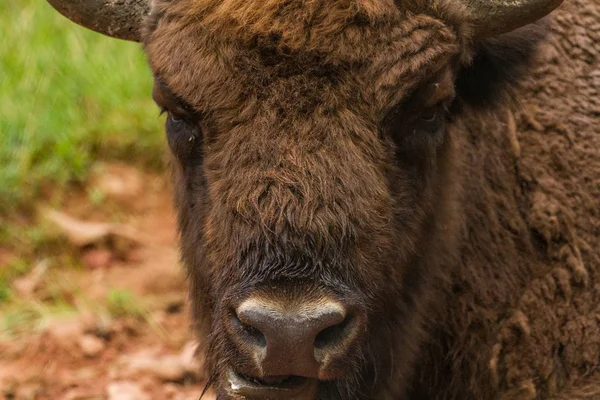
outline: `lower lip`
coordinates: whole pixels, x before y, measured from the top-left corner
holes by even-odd
[[[230,368],[227,373],[227,383],[229,387],[229,391],[232,396],[256,400],[260,399],[279,400],[316,400],[318,381],[315,379],[305,379],[304,381],[291,385],[271,386],[258,384],[248,380],[238,374]]]

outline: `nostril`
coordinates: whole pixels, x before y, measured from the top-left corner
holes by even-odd
[[[352,351],[360,329],[364,326],[363,319],[359,311],[337,301],[326,298],[318,298],[309,300],[282,298],[275,299],[255,297],[251,297],[235,307],[231,307],[224,316],[229,338],[239,353],[241,362],[248,365],[252,364],[260,379],[256,384],[281,387],[286,383],[288,377],[300,377],[314,379],[337,379],[339,366],[343,364],[347,354]]]
[[[347,337],[351,328],[351,321],[352,319],[348,314],[341,323],[328,327],[317,334],[314,343],[315,349],[322,349],[326,347],[334,345],[341,342],[345,337]]]
[[[263,333],[258,329],[246,323],[242,322],[235,311],[232,311],[231,313],[233,325],[238,331],[242,336],[252,343],[261,347],[266,347],[267,343],[266,339]]]

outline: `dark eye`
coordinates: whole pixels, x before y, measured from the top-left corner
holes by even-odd
[[[443,102],[426,108],[422,110],[417,119],[414,120],[413,125],[413,132],[418,135],[427,135],[439,139],[438,136],[442,136],[445,124],[447,111],[445,102]]]
[[[164,106],[161,106],[160,109],[161,110],[160,115],[167,114],[167,120],[171,122],[177,123],[181,123],[182,122],[186,119],[186,115],[183,114],[186,112],[178,108],[172,109],[168,108]]]
[[[401,108],[390,115],[384,123],[387,131],[390,136],[395,142],[397,146],[397,151],[401,152],[407,150],[418,148],[436,148],[444,142],[445,134],[445,128],[447,113],[447,102],[444,101],[432,106],[424,107],[411,107]]]
[[[422,112],[421,116],[420,114],[420,119],[424,122],[434,122],[438,116],[439,106],[435,105],[437,106],[429,107]]]
[[[152,93],[153,100],[159,107],[162,114],[167,113],[168,115],[167,121],[178,123],[184,121],[188,121],[196,120],[198,116],[193,107],[188,104],[182,99],[169,90],[162,82],[155,80],[155,82]]]
[[[167,111],[168,117],[171,121],[175,123],[179,123],[183,122],[184,118],[182,117],[184,116],[178,115],[169,111]]]
[[[186,116],[167,111],[168,115],[166,121],[166,131],[167,141],[173,153],[179,161],[187,165],[194,164],[200,161],[202,150],[201,146],[202,142],[202,134],[199,121],[191,116]]]

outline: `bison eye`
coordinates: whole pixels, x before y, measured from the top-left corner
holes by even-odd
[[[423,111],[423,112],[420,117],[422,121],[427,122],[434,122],[438,114],[438,106],[433,106],[435,107],[429,107]]]
[[[190,116],[178,114],[169,110],[165,125],[168,144],[173,153],[179,161],[186,165],[195,163],[201,161],[201,151],[202,135],[199,120]]]
[[[179,123],[183,122],[183,117],[170,112],[168,112],[168,118],[174,123]]]
[[[414,129],[415,133],[423,133],[431,135],[438,135],[443,130],[447,113],[446,104],[443,102],[423,109],[418,118],[414,122]]]
[[[172,122],[176,123],[180,123],[184,121],[186,119],[185,110],[177,108],[173,109],[162,106],[163,107],[160,107],[161,110],[160,115],[167,114],[167,119]]]

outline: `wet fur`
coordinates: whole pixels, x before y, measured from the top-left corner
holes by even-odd
[[[543,25],[471,45],[466,11],[451,2],[442,0],[432,12],[426,1],[339,1],[324,13],[322,1],[262,1],[259,8],[253,1],[177,0],[161,3],[147,25],[146,48],[154,72],[202,117],[204,137],[187,162],[172,160],[184,260],[190,274],[190,290],[197,332],[208,337],[208,372],[219,374],[223,365],[239,356],[223,342],[220,305],[250,290],[265,280],[294,280],[308,276],[311,284],[340,287],[340,295],[350,295],[358,287],[372,324],[349,367],[349,378],[322,387],[322,399],[443,399],[546,398],[591,377],[598,366],[598,321],[585,315],[594,312],[599,259],[598,177],[600,165],[576,140],[598,141],[593,99],[584,110],[570,109],[584,123],[569,148],[554,134],[570,130],[549,111],[538,120],[520,104],[564,109],[553,96],[579,96],[552,82],[569,62],[576,64],[578,74],[571,77],[590,84],[586,97],[599,95],[597,78],[586,78],[583,67],[600,61],[595,45],[566,55],[565,37],[586,37],[572,23],[600,13],[600,6],[581,2],[560,12],[550,34]],[[448,119],[448,140],[440,148],[412,154],[423,167],[417,175],[407,174],[406,157],[393,156],[395,143],[379,136],[388,112],[432,75],[449,68],[456,72],[457,97]],[[404,44],[411,55],[400,64],[378,32],[395,28],[398,36],[415,34]],[[569,201],[558,183],[569,171],[578,174],[588,169],[589,180],[568,178],[570,187],[591,203]],[[349,69],[375,59],[359,76],[367,85],[348,80]],[[543,140],[554,141],[553,153],[569,163],[549,160]],[[319,153],[319,140],[328,140],[337,152]],[[255,161],[273,154],[287,154],[274,164]],[[238,92],[217,89],[241,85],[247,89]],[[381,43],[376,52],[360,42]],[[323,178],[318,185],[303,172]],[[227,138],[206,132],[233,132]],[[588,162],[584,167],[576,160],[584,155]],[[545,65],[547,54],[553,54],[551,66]],[[345,139],[349,126],[356,137]]]

